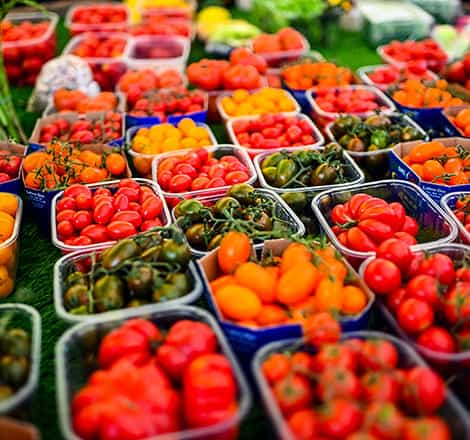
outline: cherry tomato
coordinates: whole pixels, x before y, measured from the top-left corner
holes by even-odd
[[[137,233],[136,229],[133,224],[127,221],[117,220],[119,221],[114,221],[108,224],[106,228],[107,228],[107,232],[110,239],[115,240],[119,240],[136,234]]]
[[[376,254],[378,258],[382,258],[391,261],[397,265],[400,270],[405,270],[409,265],[412,259],[412,255],[409,246],[403,241],[397,238],[391,238],[387,240],[382,242],[379,246]]]
[[[377,340],[372,339],[364,341],[362,347],[362,351],[360,354],[360,363],[363,369],[376,371],[379,370],[390,370],[396,368],[398,361],[398,353],[395,347],[391,342],[384,340]]]
[[[442,327],[434,326],[428,328],[420,334],[417,340],[418,344],[430,350],[442,353],[453,353],[457,351],[457,344],[455,339],[448,330]]]
[[[142,220],[150,220],[154,219],[159,216],[160,216],[163,210],[163,203],[161,199],[155,196],[153,197],[148,197],[142,204],[141,208]]]
[[[120,211],[115,213],[112,218],[111,221],[112,222],[119,220],[127,221],[128,222],[132,224],[135,228],[139,228],[139,227],[142,223],[142,218],[140,214],[138,212],[130,210],[126,210],[128,211]]]
[[[162,221],[158,218],[150,220],[148,220],[144,221],[139,229],[143,232],[156,227],[160,227],[164,225],[163,224]]]
[[[446,393],[446,389],[443,379],[436,373],[428,367],[418,366],[407,371],[403,390],[402,397],[407,408],[415,414],[432,414],[441,406],[444,401]]]
[[[377,258],[370,262],[367,266],[364,273],[364,279],[366,283],[372,290],[378,294],[387,294],[401,287],[402,282],[400,270],[393,262],[382,258]]]
[[[56,205],[56,212],[60,213],[61,211],[68,210],[75,210],[77,209],[76,202],[74,198],[67,196],[65,196],[58,200],[58,201]]]
[[[105,226],[97,224],[92,224],[87,226],[81,231],[81,235],[89,238],[94,243],[100,243],[105,242],[109,240],[107,230]]]
[[[397,319],[399,324],[406,332],[414,334],[422,332],[433,324],[434,320],[434,312],[431,306],[427,302],[413,298],[408,298],[399,305],[397,312]]]
[[[96,206],[93,211],[93,220],[98,224],[105,225],[109,223],[111,219],[114,214],[114,210],[112,202],[108,201],[100,201]]]
[[[75,231],[72,222],[69,220],[61,220],[57,225],[57,232],[61,240],[62,239],[63,240],[73,235]]]

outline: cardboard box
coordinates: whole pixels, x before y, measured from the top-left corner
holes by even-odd
[[[222,275],[217,260],[218,248],[196,261],[200,270],[203,283],[203,292],[223,331],[234,349],[243,360],[248,362],[257,350],[267,343],[283,339],[298,338],[302,336],[302,327],[297,324],[290,324],[266,327],[257,329],[239,325],[223,318],[215,302],[210,287],[210,282]],[[352,284],[359,285],[369,296],[368,306],[358,315],[341,319],[342,331],[357,331],[366,328],[374,299],[374,295],[344,258],[342,260],[353,276]],[[291,241],[286,239],[278,239],[276,240],[266,240],[261,251],[261,256],[271,255],[280,257]],[[251,254],[256,255],[254,247]]]
[[[440,204],[441,198],[447,194],[453,192],[461,192],[470,190],[470,184],[458,185],[452,186],[423,181],[411,168],[411,167],[402,160],[402,157],[408,155],[412,148],[424,142],[422,141],[412,141],[398,144],[390,150],[389,155],[390,166],[393,178],[410,181],[421,187],[436,203]],[[446,147],[458,145],[464,146],[465,150],[470,151],[470,139],[461,137],[450,137],[446,138],[437,138],[432,140],[442,142]]]

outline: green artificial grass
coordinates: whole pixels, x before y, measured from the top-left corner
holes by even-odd
[[[55,315],[52,292],[52,277],[53,265],[61,255],[48,238],[40,232],[31,213],[26,210],[23,219],[20,238],[20,258],[15,292],[3,302],[21,302],[34,306],[40,312],[42,319],[42,350],[39,386],[32,402],[32,421],[40,430],[44,440],[54,440],[62,438],[59,432],[56,407],[54,349],[56,342],[68,326]],[[338,30],[335,36],[335,45],[327,48],[311,47],[321,52],[325,57],[343,65],[353,68],[368,64],[377,64],[380,60],[373,50],[367,46],[360,34],[346,32]],[[256,404],[242,428],[241,439],[266,438],[267,421],[259,404]],[[12,89],[17,111],[27,134],[31,134],[37,115],[26,112],[26,104],[32,89]],[[58,28],[59,49],[63,48],[68,39],[68,34],[61,21]],[[195,43],[191,55],[191,60],[197,60],[205,55],[201,44]],[[218,142],[227,142],[222,125],[216,125],[214,129]]]

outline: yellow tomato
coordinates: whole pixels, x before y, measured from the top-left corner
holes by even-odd
[[[0,211],[4,212],[10,215],[11,216],[15,217],[18,207],[18,200],[16,196],[12,194],[8,193],[2,193],[4,192],[0,193]]]

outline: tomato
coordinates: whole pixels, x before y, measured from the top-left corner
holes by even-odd
[[[392,371],[370,371],[362,376],[361,381],[363,398],[368,402],[374,402],[376,401],[397,403],[399,399],[401,388],[400,383]]]
[[[457,345],[456,341],[449,331],[442,327],[435,326],[427,329],[420,334],[417,340],[417,344],[422,346],[430,350],[442,353],[455,353],[457,350]]]
[[[223,82],[223,73],[229,68],[229,63],[225,61],[203,59],[198,62],[190,64],[187,68],[186,72],[189,82],[205,90],[212,90],[221,89]]]
[[[465,266],[464,266],[457,269],[456,274],[456,279],[459,281],[470,281],[470,268]]]
[[[163,208],[163,203],[160,198],[153,196],[155,197],[148,197],[142,204],[141,211],[143,220],[151,220],[161,215]]]
[[[225,175],[225,183],[228,185],[234,185],[234,184],[246,182],[249,178],[249,176],[246,172],[242,171],[231,171]]]
[[[367,285],[377,294],[387,294],[401,287],[402,282],[400,269],[391,261],[381,258],[377,258],[368,264],[364,272],[364,279]]]
[[[455,282],[456,276],[454,266],[452,259],[448,256],[444,254],[440,253],[436,253],[424,259],[420,266],[419,271],[420,273],[429,275],[437,278],[438,282],[442,284],[451,285]]]
[[[315,411],[311,409],[304,409],[295,412],[289,417],[287,421],[288,425],[294,436],[298,440],[311,440],[317,437],[319,433],[318,422],[318,417]]]
[[[418,243],[415,237],[406,232],[400,231],[396,232],[395,231],[394,237],[397,238],[409,246],[412,246]]]
[[[231,66],[223,73],[223,82],[224,88],[229,90],[244,89],[250,90],[254,89],[259,86],[260,80],[260,76],[256,68],[250,65],[237,65]]]
[[[291,369],[291,360],[289,356],[283,353],[275,353],[270,355],[268,359],[264,361],[262,367],[262,371],[268,383],[273,384],[286,377],[289,373]]]
[[[340,325],[329,312],[322,312],[309,315],[303,325],[303,333],[304,337],[309,344],[317,347],[327,343],[333,343],[338,341],[340,337],[341,329]]]
[[[188,175],[184,175],[180,174],[181,175],[176,175],[171,178],[168,184],[168,188],[170,192],[177,193],[187,191],[191,187],[192,179]]]
[[[64,192],[63,196],[66,197],[70,197],[75,199],[79,194],[83,194],[87,196],[92,196],[92,194],[90,188],[84,185],[78,184],[73,184],[65,189]]]
[[[360,229],[357,227],[353,227],[347,230],[347,237],[348,247],[355,250],[362,252],[375,252],[377,247],[375,243]]]
[[[56,216],[56,222],[59,223],[65,220],[71,221],[76,211],[69,209],[59,212]]]
[[[67,196],[65,196],[58,200],[58,201],[56,205],[56,212],[60,213],[61,211],[66,210],[75,210],[77,209],[76,202],[74,198]]]
[[[248,237],[244,234],[232,231],[225,235],[221,242],[217,256],[219,265],[223,272],[227,274],[233,273],[239,264],[247,261],[251,253],[251,246]]]
[[[347,215],[345,206],[343,204],[339,204],[333,207],[331,214],[331,221],[337,225],[342,225],[346,223],[351,220]]]
[[[126,187],[120,187],[116,193],[115,194],[115,198],[119,195],[124,195],[128,198],[129,202],[139,202],[140,190],[134,187],[124,186]]]
[[[409,410],[416,414],[432,414],[441,407],[445,399],[446,389],[443,379],[436,373],[428,367],[417,366],[407,371],[402,396],[404,403]]]
[[[59,237],[62,241],[67,238],[72,236],[75,232],[74,226],[70,220],[61,220],[57,225],[57,232],[59,236]]]
[[[91,194],[87,194],[83,193],[84,194],[79,194],[75,197],[76,205],[78,210],[87,210],[91,208],[92,204],[92,198]]]
[[[92,216],[90,212],[88,211],[80,210],[82,211],[77,211],[74,215],[72,219],[72,221],[74,228],[80,231],[81,230],[92,223]]]
[[[115,213],[112,218],[111,221],[112,222],[116,221],[121,220],[131,223],[137,230],[142,223],[142,219],[141,215],[137,212],[128,210],[129,211],[120,211]]]
[[[129,206],[129,200],[127,196],[123,194],[119,194],[114,197],[113,202],[113,207],[116,212],[128,210]]]
[[[394,345],[390,342],[386,340],[377,340],[372,339],[364,341],[362,346],[362,350],[360,358],[360,364],[363,369],[376,371],[386,369],[390,370],[397,367],[398,361],[398,353]]]
[[[321,433],[329,438],[336,439],[343,439],[359,429],[362,423],[363,417],[362,412],[357,403],[349,400],[337,398],[338,399],[333,399],[323,405],[319,411],[319,428]]]
[[[435,416],[431,417],[424,417],[416,419],[410,419],[406,422],[403,435],[403,440],[451,440],[451,436],[449,428],[445,421]]]
[[[351,348],[344,344],[338,343],[333,344],[326,344],[321,346],[318,352],[314,357],[312,368],[318,372],[324,372],[332,367],[341,368],[352,371],[352,372],[356,371],[358,358],[357,354]]]
[[[119,240],[136,234],[137,231],[133,224],[127,221],[120,220],[116,220],[109,223],[106,227],[108,236],[113,240]]]
[[[406,287],[407,292],[407,296],[425,301],[429,303],[432,307],[438,307],[441,303],[441,299],[440,286],[438,280],[432,276],[428,275],[417,275],[409,281]]]
[[[361,383],[356,375],[351,371],[342,367],[333,367],[327,369],[319,376],[316,390],[318,398],[323,401],[328,401],[334,398],[350,398],[355,400],[360,398],[362,392]]]
[[[364,202],[369,199],[371,198],[371,196],[367,194],[360,193],[352,196],[345,206],[346,214],[347,215],[354,219],[358,217],[359,213],[359,210]]]
[[[456,283],[455,287],[448,292],[445,296],[444,303],[444,315],[449,322],[454,325],[460,322],[466,322],[470,317],[470,282],[460,281]]]
[[[401,240],[397,238],[390,238],[380,244],[377,250],[377,257],[389,260],[398,266],[399,269],[403,271],[408,267],[412,259],[412,255],[409,247],[406,243]]]
[[[79,235],[81,236],[75,238],[72,243],[73,246],[87,246],[92,244],[93,243],[91,239],[88,237],[83,235]]]
[[[427,302],[413,298],[408,298],[399,305],[397,312],[397,319],[400,326],[408,333],[418,333],[423,331],[432,325],[434,321],[434,312],[431,306]]]
[[[364,417],[364,426],[369,433],[381,439],[392,440],[401,440],[405,423],[405,417],[392,402],[372,402],[367,408]]]
[[[106,226],[93,224],[88,226],[87,226],[81,231],[81,235],[85,236],[91,239],[93,243],[99,243],[108,241],[108,234]]]
[[[416,236],[419,230],[419,226],[415,219],[409,216],[405,216],[405,220],[401,229],[402,232],[406,232],[413,236]]]
[[[397,202],[393,202],[388,205],[392,210],[394,214],[395,218],[394,223],[393,221],[393,226],[396,231],[400,231],[404,228],[403,227],[406,217],[406,211],[404,207],[401,203]]]
[[[140,228],[141,232],[144,232],[150,229],[163,226],[163,224],[159,217],[158,219],[151,220],[147,220],[143,222]]]
[[[407,296],[407,292],[405,288],[399,288],[387,295],[386,300],[387,307],[394,313],[396,312],[399,306],[404,300]]]
[[[273,393],[275,398],[278,403],[281,410],[284,414],[290,414],[294,412],[308,407],[313,398],[313,391],[308,379],[301,375],[297,374],[293,374],[287,376],[273,385]]]
[[[100,201],[95,207],[93,211],[93,220],[98,224],[105,225],[109,223],[111,219],[114,214],[114,209],[113,205],[111,201]]]

